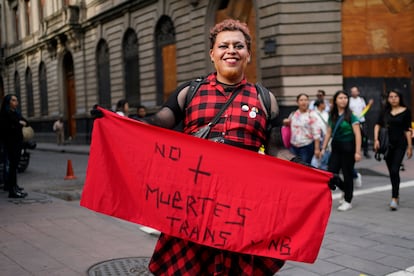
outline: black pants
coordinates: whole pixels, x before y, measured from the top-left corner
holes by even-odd
[[[403,160],[406,151],[407,145],[405,144],[400,144],[402,145],[395,146],[391,146],[385,159],[389,174],[392,186],[392,196],[393,198],[397,198],[399,197],[400,175],[400,166]]]
[[[361,132],[361,136],[362,144],[361,144],[364,155],[367,155],[368,153],[368,141],[367,128],[366,123],[360,123]]]
[[[10,145],[6,145],[6,154],[8,161],[9,166],[6,181],[6,187],[9,191],[9,194],[13,194],[17,189],[17,169],[20,158],[21,152],[21,145],[19,144],[14,144]]]
[[[355,162],[355,142],[337,142],[333,141],[332,146],[332,152],[330,158],[328,162],[328,171],[337,174],[341,171],[345,180],[341,183],[337,186],[344,192],[344,199],[349,203],[351,203],[353,196],[353,173]]]

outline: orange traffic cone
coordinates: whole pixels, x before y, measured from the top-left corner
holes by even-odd
[[[64,179],[67,180],[76,179],[76,176],[74,174],[72,165],[72,161],[70,160],[68,160],[67,165],[67,171],[66,175]]]

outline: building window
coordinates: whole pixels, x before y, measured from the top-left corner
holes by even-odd
[[[41,62],[39,66],[39,83],[40,99],[40,103],[41,115],[44,116],[48,115],[48,97],[47,80],[46,67],[44,62]]]
[[[27,111],[28,117],[33,117],[34,115],[34,108],[33,91],[32,78],[32,74],[30,68],[28,67],[26,71],[25,81],[26,87],[27,105]]]
[[[15,71],[14,80],[15,94],[20,102],[22,101],[21,96],[20,78],[18,71]],[[21,106],[20,104],[19,106]]]
[[[107,108],[111,108],[111,91],[110,70],[109,51],[108,46],[105,40],[100,40],[97,47],[96,56],[97,73],[98,93],[97,93],[99,97],[98,102],[101,106]]]
[[[157,101],[157,105],[161,105],[175,89],[177,85],[176,74],[176,36],[174,24],[170,17],[166,16],[162,16],[156,26],[155,37],[156,45],[155,52],[157,79],[157,92],[156,96]]]
[[[41,0],[39,6],[39,21],[42,22],[45,14],[46,14],[45,11],[45,0]]]
[[[15,6],[12,11],[13,12],[14,24],[15,37],[15,41],[18,41],[20,39],[19,32],[19,23],[18,8],[19,7]]]
[[[31,22],[32,18],[31,13],[31,5],[30,0],[26,0],[24,1],[25,7],[24,6],[25,10],[25,27],[26,35],[30,35],[31,33]]]
[[[125,34],[123,40],[123,59],[124,71],[123,69],[124,77],[124,86],[126,98],[130,106],[137,107],[140,103],[140,82],[139,67],[138,44],[138,40],[135,31],[131,29],[128,29]]]
[[[5,97],[4,88],[4,84],[2,76],[0,74],[0,99],[3,99],[4,95]]]

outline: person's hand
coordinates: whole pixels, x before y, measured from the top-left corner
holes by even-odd
[[[407,149],[407,157],[409,160],[412,156],[412,146],[408,146]]]
[[[340,178],[338,174],[333,174],[332,178],[329,180],[328,184],[329,188],[333,191],[336,190],[336,187],[341,185],[339,184],[344,181]]]
[[[355,152],[354,157],[356,162],[359,162],[361,159],[361,153],[359,152]]]
[[[95,119],[100,118],[102,118],[104,115],[102,111],[98,109],[98,105],[96,104],[90,112],[91,116]]]
[[[375,140],[374,143],[374,147],[373,147],[375,152],[379,149],[380,145],[379,140]]]
[[[319,149],[315,149],[314,154],[317,159],[320,159],[322,156],[322,151]]]
[[[27,124],[24,120],[20,120],[19,122],[22,126],[26,126]]]

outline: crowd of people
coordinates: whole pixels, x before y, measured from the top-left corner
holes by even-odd
[[[342,196],[339,202],[338,211],[349,211],[352,207],[352,200],[354,187],[362,187],[362,176],[355,168],[355,162],[359,162],[362,157],[371,158],[369,151],[369,141],[367,131],[366,114],[374,103],[373,98],[367,102],[360,94],[359,87],[353,86],[349,92],[342,90],[337,91],[330,100],[326,99],[326,94],[324,90],[318,90],[315,99],[309,103],[309,96],[301,92],[297,97],[297,103],[298,109],[292,112],[288,117],[283,120],[284,125],[290,127],[291,132],[290,145],[290,151],[315,167],[341,175],[343,181],[337,185],[342,191]],[[387,152],[384,157],[387,166],[392,187],[392,198],[389,205],[390,209],[394,211],[398,209],[399,199],[400,169],[402,171],[404,155],[411,159],[412,153],[412,143],[411,112],[404,103],[403,96],[398,89],[393,89],[387,92],[385,102],[381,108],[381,115],[375,122],[374,132],[373,151],[379,151],[379,128],[387,128],[389,137],[387,147]]]

